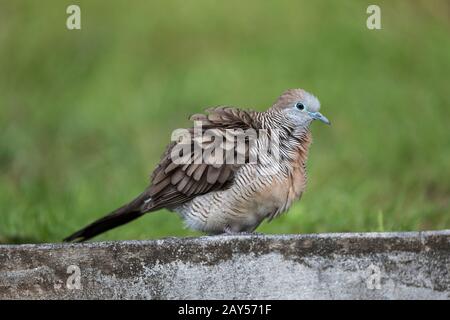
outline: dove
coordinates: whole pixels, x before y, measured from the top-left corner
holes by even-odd
[[[261,112],[228,106],[221,106],[207,109],[205,113],[191,116],[194,126],[176,131],[152,174],[148,187],[135,199],[69,236],[63,241],[84,241],[111,229],[127,223],[148,213],[163,209],[175,212],[184,220],[186,227],[212,235],[221,234],[251,233],[265,220],[269,221],[288,211],[294,202],[300,199],[306,187],[306,164],[312,139],[310,125],[315,119],[329,125],[331,123],[320,111],[320,103],[317,97],[302,89],[289,89],[282,93],[270,108]]]

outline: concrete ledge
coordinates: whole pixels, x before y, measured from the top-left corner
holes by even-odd
[[[0,245],[0,299],[103,299],[204,299],[413,299],[450,299],[450,230],[429,232],[293,235],[280,235],[222,236],[191,238],[173,238],[151,241],[133,241],[72,244]]]

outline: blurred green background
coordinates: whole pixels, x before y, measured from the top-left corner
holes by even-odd
[[[382,12],[382,30],[374,31],[366,29],[366,7],[374,1],[206,1],[26,1],[0,0],[0,243],[55,242],[126,202],[142,191],[174,128],[189,126],[188,116],[209,106],[227,104],[265,110],[285,88],[302,87],[318,96],[322,103],[322,111],[334,124],[330,127],[315,122],[312,126],[314,140],[308,164],[309,185],[303,197],[286,215],[270,223],[265,223],[256,231],[270,233],[357,232],[364,231],[417,230],[450,228],[450,6],[448,1],[376,1]],[[183,224],[176,214],[160,210],[95,239],[142,239],[199,234],[184,229]],[[77,3],[81,8],[82,30],[66,30],[66,7]]]

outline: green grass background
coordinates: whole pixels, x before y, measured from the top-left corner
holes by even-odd
[[[382,9],[382,30],[372,32],[366,28],[366,7],[374,1],[215,1],[207,0],[185,1],[26,1],[0,0],[0,242],[54,242],[131,199],[143,189],[173,129],[188,126],[187,116],[213,105],[228,104],[265,110],[285,88],[302,87],[317,95],[322,103],[322,111],[334,124],[330,127],[315,122],[312,126],[314,140],[308,164],[309,185],[303,198],[284,216],[270,223],[264,223],[257,231],[268,233],[344,232],[441,229],[450,227],[450,7],[448,1],[376,1]],[[142,239],[199,234],[184,229],[182,221],[173,213],[160,210],[95,239]],[[66,6],[77,3],[81,7],[82,31],[66,30]]]

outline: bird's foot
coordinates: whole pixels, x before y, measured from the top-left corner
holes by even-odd
[[[243,235],[263,235],[263,233],[254,232],[248,231],[235,231],[230,228],[226,227],[228,228],[225,228],[223,233],[219,234],[222,235],[228,236]]]

